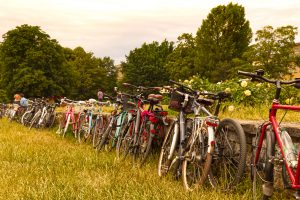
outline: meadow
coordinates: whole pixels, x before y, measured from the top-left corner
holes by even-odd
[[[4,117],[0,122],[0,199],[158,199],[187,199],[191,200],[196,199],[218,199],[222,200],[233,199],[252,199],[252,192],[250,179],[248,175],[244,180],[234,191],[226,192],[218,191],[214,189],[207,183],[202,189],[192,192],[186,192],[183,188],[181,180],[177,181],[171,177],[159,178],[157,174],[157,158],[153,157],[151,161],[142,168],[132,165],[130,159],[123,161],[115,159],[115,152],[103,152],[97,153],[90,144],[80,144],[69,134],[67,138],[63,138],[55,133],[56,129],[46,130],[31,130],[15,122],[9,122]],[[276,199],[283,199],[276,195]]]

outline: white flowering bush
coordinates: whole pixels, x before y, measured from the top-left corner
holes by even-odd
[[[226,102],[224,102],[224,106],[233,111],[234,107],[229,106],[238,105],[253,106],[265,104],[270,104],[275,96],[276,88],[274,84],[264,83],[252,82],[248,79],[236,79],[215,83],[210,83],[207,79],[203,79],[198,76],[194,76],[189,80],[185,80],[184,84],[196,90],[202,91],[204,90],[212,92],[216,92],[223,91],[231,94],[231,98],[226,100]],[[281,104],[300,104],[300,90],[295,88],[291,86],[282,85],[280,100]]]

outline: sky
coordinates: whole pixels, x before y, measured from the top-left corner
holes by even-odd
[[[297,26],[300,32],[300,0],[240,0],[236,1],[216,0],[8,0],[0,0],[0,17],[1,21],[0,28],[0,32],[1,36],[7,32],[23,24],[38,26],[53,39],[55,39],[64,47],[74,48],[80,46],[84,48],[86,52],[91,52],[97,57],[109,56],[115,61],[115,65],[125,60],[125,55],[129,54],[130,50],[141,47],[144,42],[149,43],[156,41],[160,42],[165,39],[176,42],[178,36],[184,33],[191,33],[195,35],[202,22],[210,12],[211,9],[219,5],[226,5],[230,2],[237,3],[245,8],[246,18],[250,23],[253,33],[267,25],[275,27],[290,25]],[[300,35],[298,34],[295,42],[300,42]],[[4,40],[0,37],[0,42]]]

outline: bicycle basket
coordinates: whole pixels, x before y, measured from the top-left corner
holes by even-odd
[[[178,91],[186,93],[186,91],[178,89],[173,91],[172,91],[168,108],[175,111],[180,112],[180,111],[182,108],[182,104],[184,101],[184,96],[183,96],[175,92]],[[188,102],[183,111],[188,114],[193,113],[193,99],[191,98],[189,98]]]

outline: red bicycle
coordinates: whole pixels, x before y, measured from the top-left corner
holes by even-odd
[[[75,138],[77,138],[78,130],[79,132],[80,123],[80,119],[81,113],[80,111],[76,113],[75,112],[75,106],[78,105],[80,106],[86,103],[83,101],[75,101],[64,98],[62,99],[61,100],[61,105],[68,105],[67,110],[62,117],[60,121],[59,127],[56,133],[62,135],[64,138],[69,127],[69,125],[72,125],[72,131],[74,135]]]
[[[254,197],[258,197],[262,199],[268,199],[274,194],[274,165],[278,163],[282,165],[282,174],[283,182],[286,188],[290,188],[296,190],[294,196],[297,200],[300,198],[299,194],[300,184],[299,180],[300,172],[300,152],[297,152],[287,131],[278,123],[276,118],[277,110],[283,110],[300,111],[300,106],[288,105],[284,105],[280,104],[279,99],[281,91],[281,85],[285,84],[288,85],[293,85],[295,88],[300,89],[300,79],[290,81],[272,80],[263,77],[265,71],[261,70],[257,70],[256,73],[238,71],[238,74],[250,77],[252,81],[259,81],[266,82],[276,85],[276,90],[275,97],[272,103],[269,114],[269,121],[265,122],[261,125],[254,144],[251,168],[251,176],[253,183],[253,191]],[[277,142],[278,148],[274,148]]]

